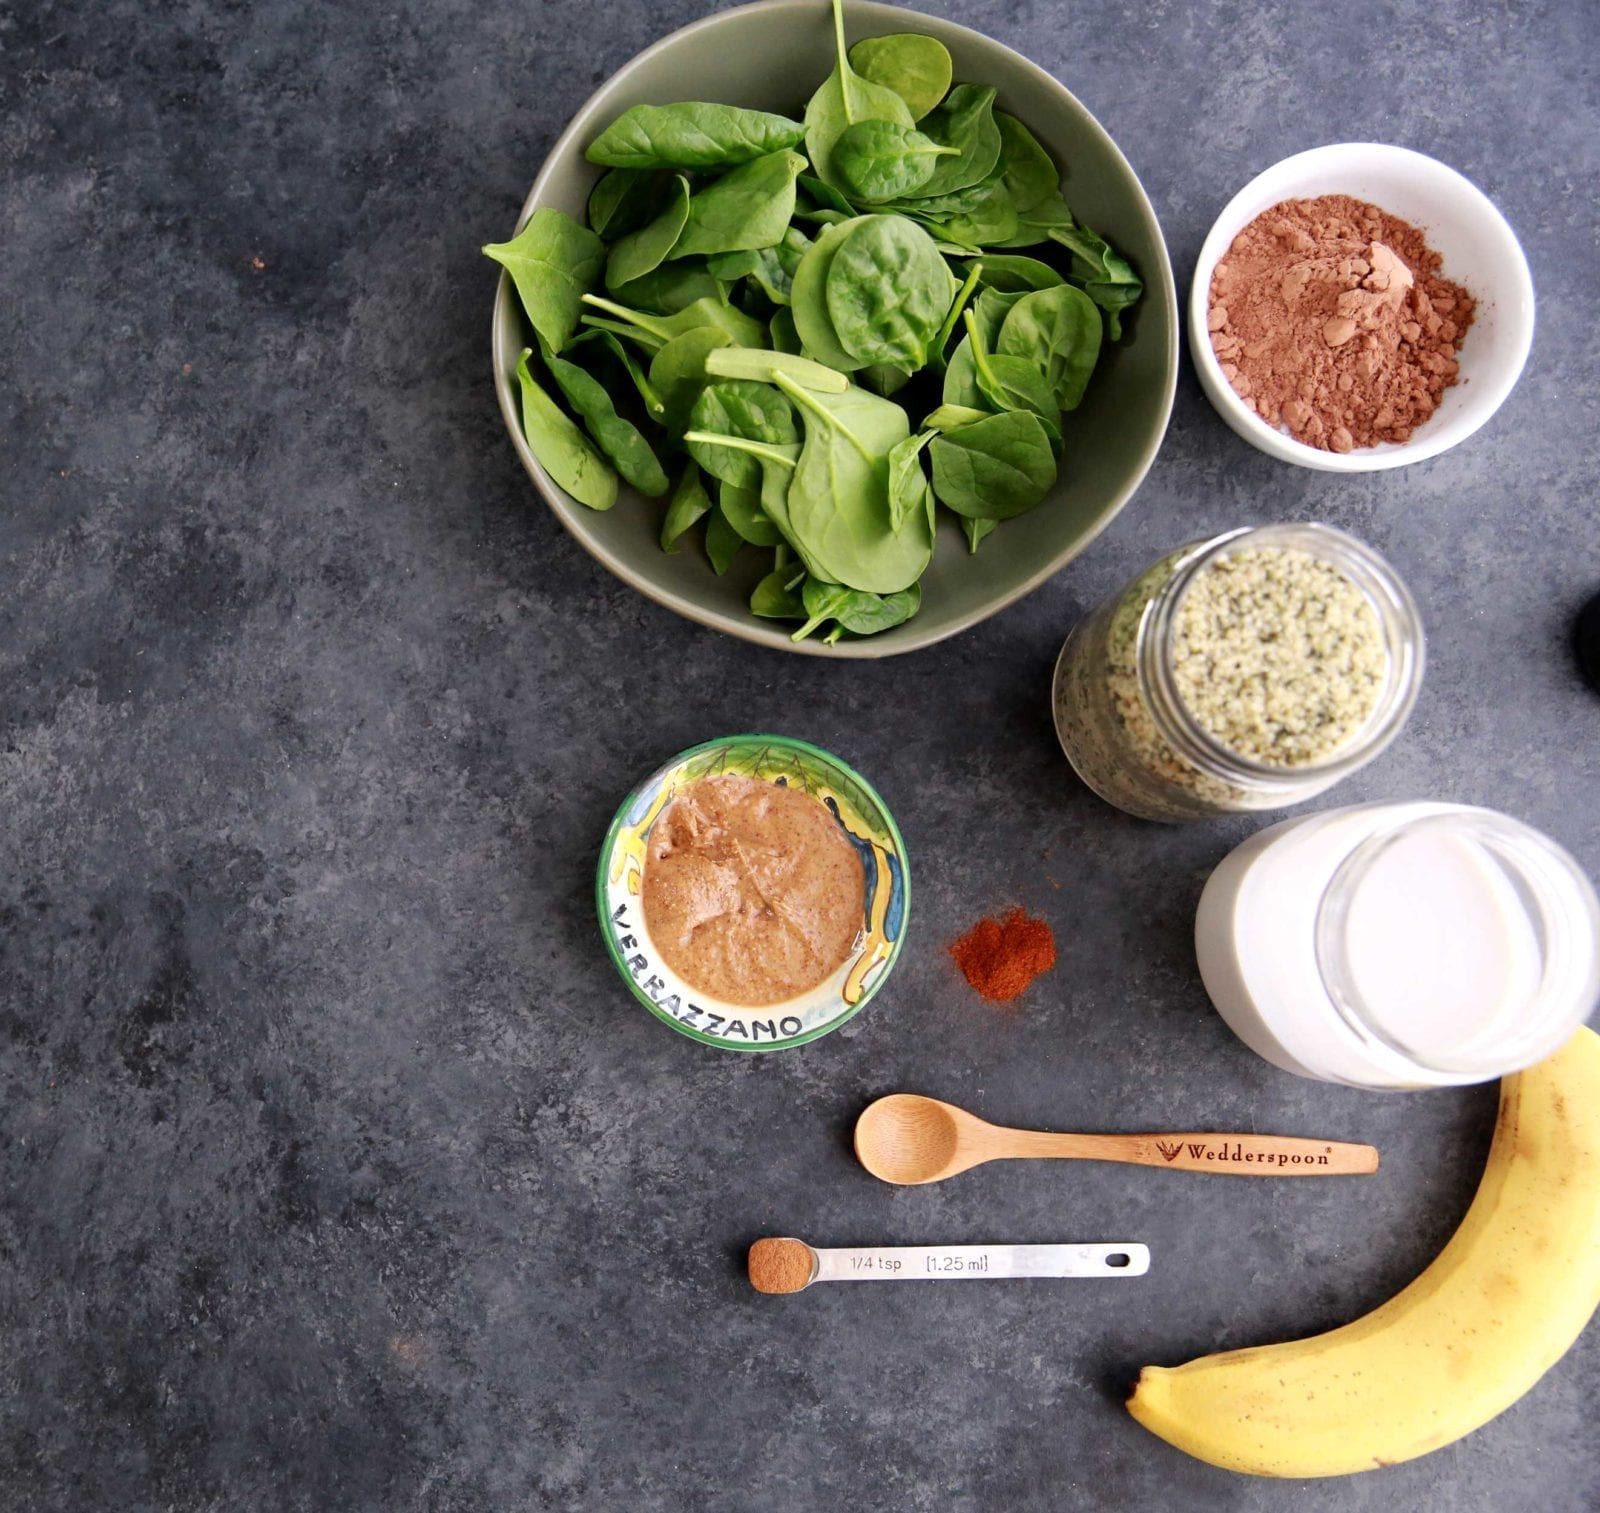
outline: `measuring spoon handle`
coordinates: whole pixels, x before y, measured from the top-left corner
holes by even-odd
[[[1100,1277],[1131,1277],[1146,1274],[1151,1257],[1145,1244],[1100,1243],[1096,1244],[1055,1244],[912,1247],[816,1248],[819,1263],[815,1281],[869,1281],[873,1280]]]
[[[1324,1176],[1370,1174],[1379,1168],[1379,1152],[1371,1145],[1256,1134],[1201,1132],[1116,1135],[1055,1134],[1007,1129],[993,1157],[1091,1159],[1235,1175],[1278,1176]]]

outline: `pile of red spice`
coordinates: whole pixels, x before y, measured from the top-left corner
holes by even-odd
[[[1022,993],[1038,974],[1055,967],[1056,947],[1051,926],[1016,907],[1002,919],[985,918],[951,945],[951,953],[970,985],[989,1001],[1008,1002]]]

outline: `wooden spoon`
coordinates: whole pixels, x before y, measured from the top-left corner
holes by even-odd
[[[1109,1135],[1043,1133],[995,1126],[954,1105],[921,1095],[897,1094],[878,1099],[862,1113],[855,1128],[855,1154],[868,1171],[885,1181],[906,1186],[936,1182],[993,1159],[1076,1158],[1170,1167],[1181,1170],[1258,1176],[1325,1176],[1373,1173],[1379,1166],[1379,1152],[1369,1145],[1253,1134],[1189,1133]]]

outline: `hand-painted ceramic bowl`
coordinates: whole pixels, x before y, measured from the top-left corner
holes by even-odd
[[[799,1045],[828,1033],[854,1016],[882,986],[898,957],[909,914],[909,878],[904,843],[892,817],[872,788],[838,758],[805,742],[780,736],[742,735],[711,741],[679,754],[644,780],[620,807],[602,846],[596,882],[599,922],[608,952],[632,992],[650,1012],[684,1034],[703,1043],[741,1051],[771,1051]],[[827,806],[862,860],[866,882],[863,918],[849,958],[828,980],[796,999],[755,1008],[722,1002],[688,985],[669,968],[652,942],[641,905],[643,873],[651,829],[677,792],[700,778],[729,773],[798,788]]]
[[[1061,82],[1007,46],[953,22],[898,6],[847,0],[844,23],[850,40],[911,30],[936,37],[952,52],[956,79],[996,86],[999,106],[1024,121],[1064,171],[1070,208],[1128,257],[1145,282],[1145,296],[1124,321],[1125,336],[1103,355],[1082,405],[1069,417],[1068,464],[1049,496],[1035,509],[1005,524],[972,555],[954,519],[941,520],[936,556],[922,580],[922,605],[916,617],[884,633],[827,644],[820,636],[791,642],[792,624],[751,616],[749,594],[766,569],[762,553],[741,552],[725,576],[715,576],[698,545],[669,555],[658,546],[662,506],[624,487],[616,507],[600,513],[581,506],[559,488],[533,456],[522,431],[516,363],[531,337],[508,277],[500,277],[491,330],[494,376],[501,411],[518,456],[563,525],[604,566],[650,599],[703,624],[779,650],[839,658],[878,658],[924,647],[976,624],[1035,589],[1085,549],[1129,500],[1151,465],[1166,429],[1176,384],[1178,309],[1170,262],[1156,216],[1132,168],[1099,122]],[[518,228],[542,205],[584,217],[588,193],[601,171],[586,161],[583,151],[621,112],[639,103],[707,100],[796,115],[835,64],[829,0],[763,0],[707,16],[657,42],[627,63],[584,104],[549,152],[518,218]]]

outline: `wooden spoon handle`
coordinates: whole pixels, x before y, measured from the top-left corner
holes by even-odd
[[[1319,1176],[1370,1174],[1379,1168],[1379,1152],[1370,1145],[1255,1134],[1181,1133],[1113,1135],[1050,1134],[1008,1129],[994,1156],[1023,1158],[1042,1157],[1088,1159],[1170,1167],[1181,1170],[1257,1176]]]

